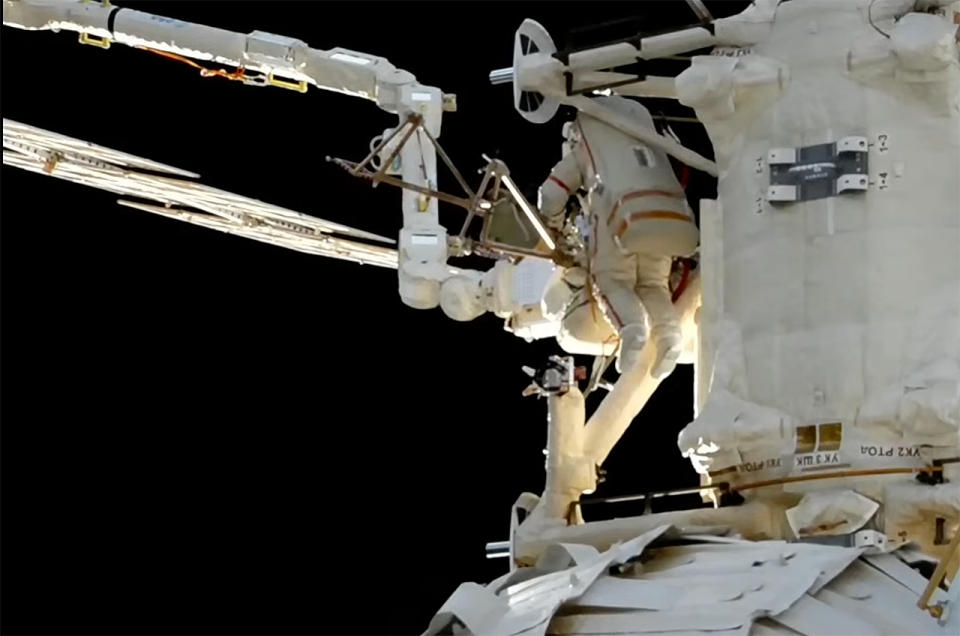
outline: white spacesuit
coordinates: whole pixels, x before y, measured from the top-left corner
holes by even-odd
[[[540,188],[538,208],[545,223],[556,229],[563,227],[567,200],[581,187],[586,190],[589,213],[588,260],[589,279],[596,299],[607,319],[620,336],[619,369],[625,370],[635,363],[647,341],[651,338],[658,350],[651,373],[656,379],[668,375],[674,367],[682,346],[680,322],[674,309],[668,284],[673,258],[690,256],[697,247],[699,236],[696,224],[681,187],[665,154],[649,147],[602,122],[581,113],[565,130],[567,151]],[[603,105],[655,128],[648,111],[638,103],[622,97],[599,98]]]

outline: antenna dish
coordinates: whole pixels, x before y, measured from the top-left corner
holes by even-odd
[[[539,23],[531,19],[525,19],[515,33],[512,76],[515,107],[522,117],[533,123],[542,124],[548,122],[556,113],[560,105],[557,99],[546,97],[537,91],[522,90],[518,82],[519,70],[526,56],[536,54],[552,55],[557,50],[552,39],[546,29]]]

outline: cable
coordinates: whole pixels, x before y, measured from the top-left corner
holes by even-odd
[[[586,299],[566,310],[561,320],[561,322],[565,320],[577,310],[583,307],[588,305],[591,301],[589,294],[588,294]]]
[[[142,46],[137,46],[137,48],[153,53],[160,56],[175,60],[188,65],[199,70],[202,77],[222,77],[226,79],[237,81],[246,81],[250,79],[245,74],[245,70],[242,66],[238,67],[236,71],[230,72],[220,69],[211,69],[203,66],[186,57],[177,54]]]
[[[886,33],[877,27],[872,18],[872,7],[877,0],[871,0],[870,5],[868,5],[868,10],[867,12],[868,16],[868,20],[871,26],[879,33],[885,37],[889,39],[891,37]]]
[[[720,482],[705,486],[690,488],[681,488],[653,491],[645,494],[574,502],[578,506],[585,504],[602,503],[614,503],[639,499],[649,499],[655,497],[692,494],[710,490],[719,491],[723,493],[730,493],[776,485],[835,478],[879,475],[942,472],[942,466],[932,466],[915,468],[888,468],[855,470],[795,476],[756,482],[740,485],[734,485],[727,482]]]
[[[854,477],[878,475],[942,472],[942,466],[931,466],[916,468],[888,468],[855,470],[795,476],[730,486],[729,489],[736,492],[776,485],[824,479]]]
[[[714,21],[713,17],[701,0],[686,0],[688,5],[698,18],[703,24],[708,24]]]

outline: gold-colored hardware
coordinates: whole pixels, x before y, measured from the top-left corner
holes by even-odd
[[[82,44],[94,46],[105,49],[109,49],[111,45],[111,40],[107,37],[98,37],[85,32],[80,32],[79,41]]]
[[[279,79],[272,73],[270,73],[267,78],[268,84],[282,88],[296,91],[302,93],[306,93],[308,89],[308,83],[304,80],[297,82]]]

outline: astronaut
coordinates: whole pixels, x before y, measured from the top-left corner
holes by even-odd
[[[656,347],[656,358],[650,374],[659,379],[671,373],[682,350],[681,324],[672,302],[668,281],[674,257],[689,257],[697,248],[699,236],[692,212],[666,155],[598,120],[581,113],[565,127],[564,155],[539,189],[538,211],[547,225],[558,231],[564,226],[567,200],[581,188],[587,191],[586,201],[588,210],[587,265],[589,284],[604,316],[621,338],[617,368],[624,372],[637,362],[641,351],[650,339]],[[653,120],[648,111],[636,102],[620,96],[596,98],[605,106],[654,128]]]

